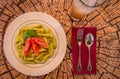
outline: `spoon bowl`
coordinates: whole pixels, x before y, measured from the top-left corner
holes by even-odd
[[[94,42],[94,38],[92,33],[88,33],[85,38],[85,42],[86,46],[91,47],[92,46]]]

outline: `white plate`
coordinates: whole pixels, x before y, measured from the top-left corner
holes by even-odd
[[[46,74],[54,70],[60,63],[64,57],[64,56],[66,52],[66,45],[67,47],[66,40],[66,36],[62,27],[58,21],[49,15],[45,14],[46,13],[36,12],[29,12],[31,13],[26,13],[18,17],[10,24],[6,30],[4,37],[3,48],[4,46],[4,51],[5,55],[10,63],[15,69],[24,74],[33,76],[37,76]],[[57,40],[57,47],[52,58],[49,59],[46,63],[42,64],[30,65],[32,64],[23,64],[18,57],[17,52],[14,45],[14,40],[17,33],[22,26],[23,26],[27,24],[41,24],[45,25],[45,26],[50,28],[53,32],[53,33],[55,36]]]

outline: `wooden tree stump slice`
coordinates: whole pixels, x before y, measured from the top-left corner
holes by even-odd
[[[93,12],[84,17],[81,21],[73,21],[70,15],[72,0],[0,0],[0,79],[120,79],[120,0],[111,0],[98,8]],[[61,24],[66,34],[67,40],[67,50],[64,58],[61,64],[53,71],[48,74],[41,76],[34,77],[32,76],[28,76],[21,73],[14,69],[7,60],[4,54],[3,47],[3,37],[6,29],[13,20],[20,15],[21,15],[27,12],[33,12],[36,11],[46,13],[52,16],[58,20]],[[72,57],[71,37],[71,28],[74,27],[78,27],[81,26],[90,27],[94,26],[97,27],[97,50],[96,54],[97,58],[97,64],[96,62],[97,68],[97,73],[94,75],[74,75],[72,69],[72,60],[71,55]]]

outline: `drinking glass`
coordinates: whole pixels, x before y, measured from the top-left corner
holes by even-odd
[[[71,15],[74,20],[78,20],[82,18],[86,15],[90,13],[96,9],[98,7],[103,4],[106,0],[73,0],[72,6]]]

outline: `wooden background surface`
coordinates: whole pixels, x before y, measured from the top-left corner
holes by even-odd
[[[0,0],[0,79],[120,79],[120,0],[108,0],[108,2],[98,8],[98,9],[84,17],[81,21],[76,22],[71,19],[70,14],[72,0]],[[66,54],[61,64],[53,71],[48,74],[41,76],[36,77],[28,76],[25,75],[20,73],[13,68],[9,63],[6,58],[3,51],[3,36],[5,32],[5,30],[12,21],[18,16],[27,12],[35,12],[33,11],[43,12],[48,14],[52,16],[58,20],[61,24],[66,34],[67,38],[67,49]],[[93,75],[74,75],[72,71],[72,65],[71,61],[72,61],[71,57],[72,53],[71,44],[71,28],[81,26],[79,25],[90,26],[96,26],[97,28],[97,53],[96,51],[97,59],[97,64],[96,62],[97,68],[97,74]]]

